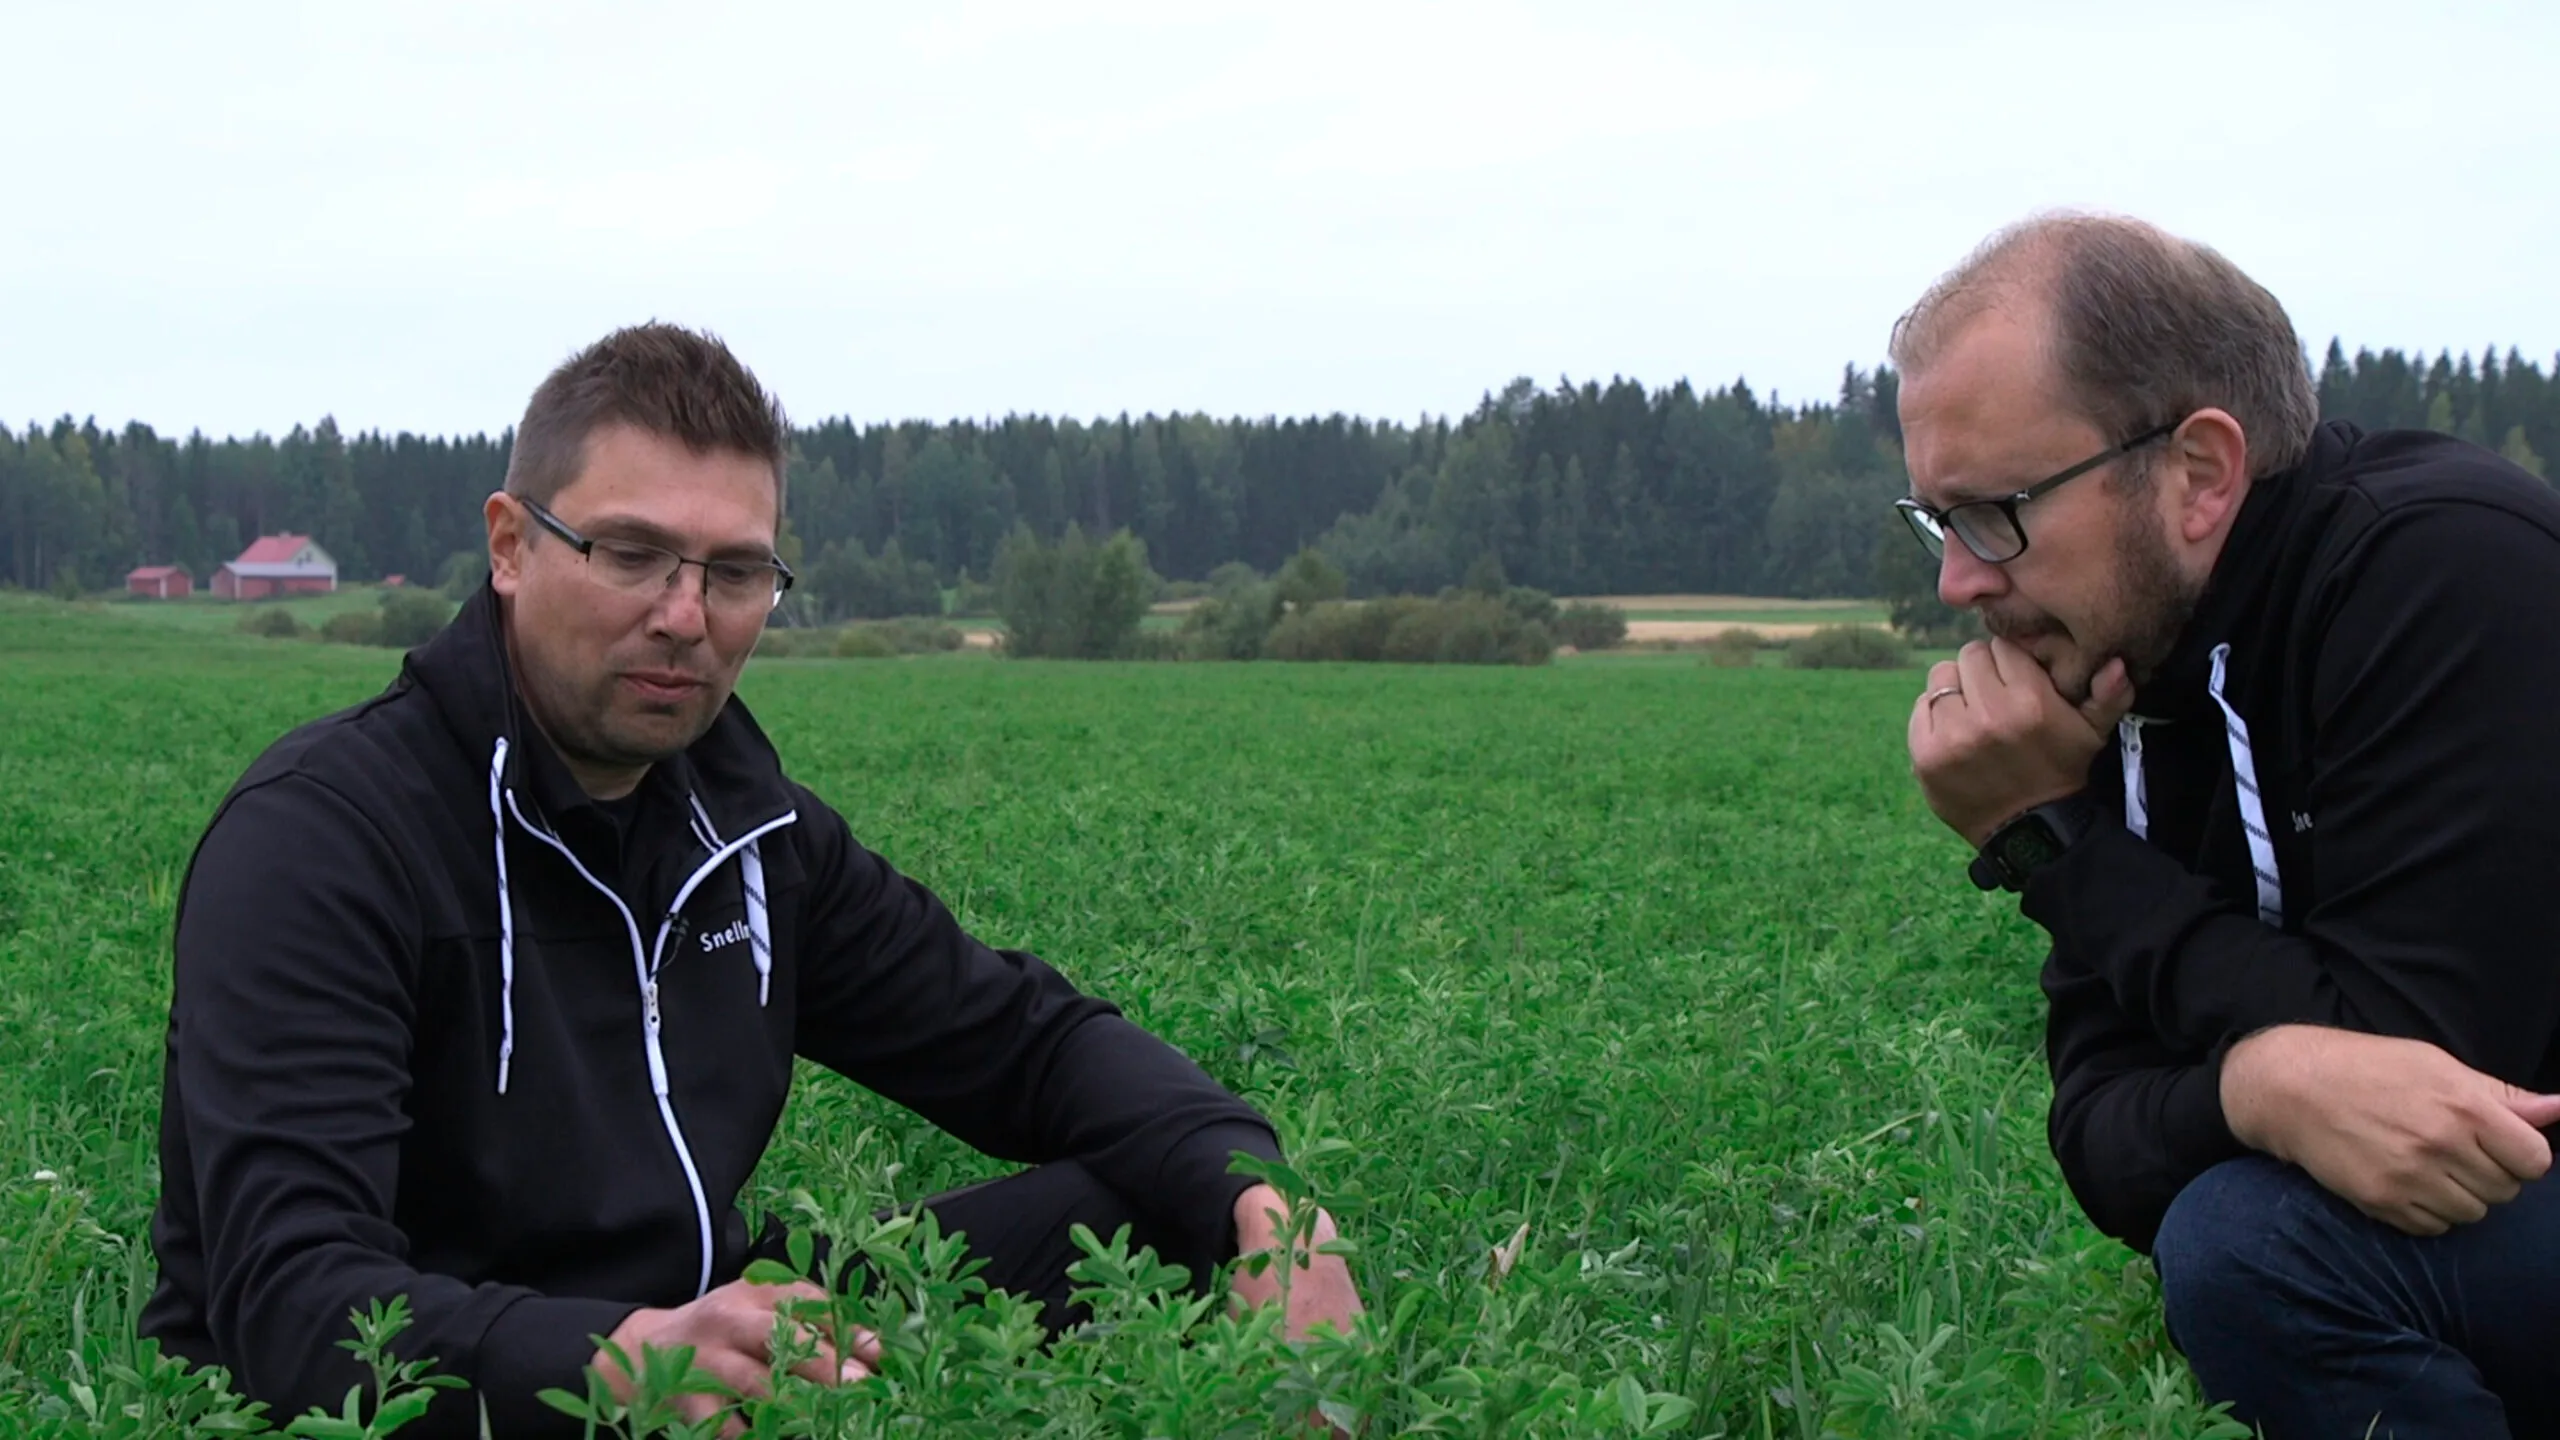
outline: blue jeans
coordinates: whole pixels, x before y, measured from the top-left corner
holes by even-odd
[[[2560,1170],[2481,1219],[2437,1237],[2413,1237],[2368,1217],[2297,1168],[2261,1155],[2221,1163],[2190,1184],[2172,1204],[2154,1246],[2169,1330],[2210,1400],[2234,1402],[2234,1414],[2274,1440],[2373,1438],[2560,1436]]]

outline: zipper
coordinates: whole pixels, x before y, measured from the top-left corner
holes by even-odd
[[[693,1186],[698,1208],[705,1203],[688,1154],[684,1153],[685,1141],[668,1105],[669,1080],[664,1067],[657,983],[652,979],[643,986],[644,1018],[653,1091],[660,1100],[670,1130]]]
[[[651,1082],[664,1127],[685,1176],[697,1218],[700,1262],[696,1298],[709,1291],[713,1256],[711,1215],[701,1179],[673,1105],[661,1036],[663,1018],[657,976],[668,936],[682,919],[681,908],[701,882],[726,859],[749,842],[796,821],[796,810],[770,821],[729,846],[714,852],[680,887],[666,920],[661,922],[654,947],[644,947],[635,916],[617,892],[599,880],[556,835],[527,821],[510,789],[505,799],[519,826],[560,853],[590,886],[606,897],[625,921],[642,1002],[645,1048]]]
[[[2127,828],[2138,838],[2148,838],[2147,778],[2143,762],[2143,727],[2147,722],[2140,716],[2128,715],[2119,721],[2118,732],[2122,762],[2124,790],[2124,806]]]

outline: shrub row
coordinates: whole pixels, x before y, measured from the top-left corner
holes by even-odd
[[[1588,602],[1579,601],[1561,606],[1553,626],[1560,643],[1584,652],[1614,648],[1625,641],[1628,629],[1625,613],[1614,607]]]
[[[1268,581],[1241,565],[1220,568],[1210,594],[1188,614],[1177,637],[1142,648],[1141,655],[1167,658],[1537,665],[1552,659],[1560,632],[1571,630],[1578,648],[1598,648],[1624,639],[1624,615],[1606,607],[1579,604],[1560,610],[1552,596],[1539,589],[1494,585],[1446,590],[1436,597],[1399,596],[1363,601],[1345,601],[1340,577],[1320,555],[1306,551]]]
[[[967,643],[963,630],[946,622],[916,616],[880,622],[861,622],[842,626],[788,629],[768,628],[759,639],[755,653],[760,656],[792,658],[892,658],[905,655],[955,651]]]
[[[1913,664],[1909,647],[1900,637],[1885,629],[1856,625],[1833,625],[1821,627],[1786,647],[1787,663],[1791,668],[1814,669],[1901,669]]]
[[[1439,598],[1395,597],[1363,602],[1329,601],[1289,613],[1268,633],[1261,654],[1277,660],[1536,665],[1548,662],[1556,646],[1552,632],[1544,621],[1522,618],[1519,612],[1488,596],[1461,594]]]
[[[1289,599],[1283,584],[1238,575],[1192,610],[1178,632],[1138,632],[1120,648],[1125,657],[1144,660],[1268,659],[1298,661],[1539,665],[1550,661],[1559,642],[1583,651],[1623,644],[1627,626],[1623,611],[1582,601],[1560,607],[1544,591],[1512,586],[1498,596],[1461,588],[1433,597],[1400,596],[1366,601]],[[1790,669],[1896,669],[1912,665],[1910,647],[1894,632],[1870,626],[1834,624],[1791,642],[1775,642],[1747,626],[1723,630],[1705,646],[1710,664],[1732,667],[1751,665],[1761,649],[1782,649]],[[945,620],[911,617],[830,627],[765,630],[755,653],[777,657],[885,658],[960,650],[966,634]],[[317,638],[330,643],[411,648],[429,639],[447,621],[449,606],[431,592],[386,591],[378,611],[349,610],[332,615],[318,628]],[[241,631],[276,639],[313,635],[287,608],[259,606],[240,617]]]
[[[305,626],[290,610],[278,606],[256,605],[241,617],[236,627],[245,634],[282,639],[316,638],[329,643],[390,647],[405,650],[425,643],[445,626],[454,607],[436,592],[401,589],[383,592],[379,610],[347,610],[331,615],[315,630]]]

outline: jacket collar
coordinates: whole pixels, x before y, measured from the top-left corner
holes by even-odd
[[[2344,421],[2320,425],[2303,460],[2292,468],[2253,482],[2197,606],[2161,669],[2138,694],[2133,714],[2146,721],[2184,721],[2218,714],[2207,689],[2213,651],[2253,628],[2271,597],[2293,581],[2285,563],[2293,532],[2318,477],[2342,466],[2359,432]]]
[[[577,784],[563,759],[529,714],[514,677],[505,636],[505,607],[494,589],[485,582],[441,633],[405,657],[401,679],[425,692],[480,774],[485,774],[498,739],[507,740],[507,757],[500,779],[529,813],[556,827],[576,816],[603,826],[602,812]],[[683,753],[651,766],[638,792],[646,808],[684,816],[698,799],[719,837],[731,840],[793,809],[777,753],[741,699],[733,694],[704,735]]]

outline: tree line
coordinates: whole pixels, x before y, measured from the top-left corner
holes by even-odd
[[[1312,548],[1341,569],[1353,595],[1438,592],[1490,555],[1513,582],[1558,594],[1724,592],[1803,596],[1881,594],[1889,501],[1904,489],[1893,370],[1849,367],[1832,397],[1798,404],[1762,398],[1747,384],[1649,389],[1636,381],[1512,382],[1464,416],[1404,423],[1342,416],[1221,420],[1202,415],[859,424],[835,418],[795,431],[783,554],[805,575],[797,601],[813,620],[912,610],[946,587],[987,585],[1008,536],[1132,535],[1155,574],[1199,582],[1227,562],[1270,573]],[[513,435],[346,434],[328,417],[278,438],[167,437],[138,422],[115,431],[67,418],[0,431],[0,582],[22,588],[107,589],[139,563],[182,563],[201,580],[261,533],[311,534],[358,581],[395,573],[430,582],[468,571],[482,544],[479,500],[501,482]],[[2346,351],[2332,341],[2318,375],[2322,412],[2372,425],[2427,427],[2462,435],[2539,469],[2560,450],[2560,374],[2519,355]]]

